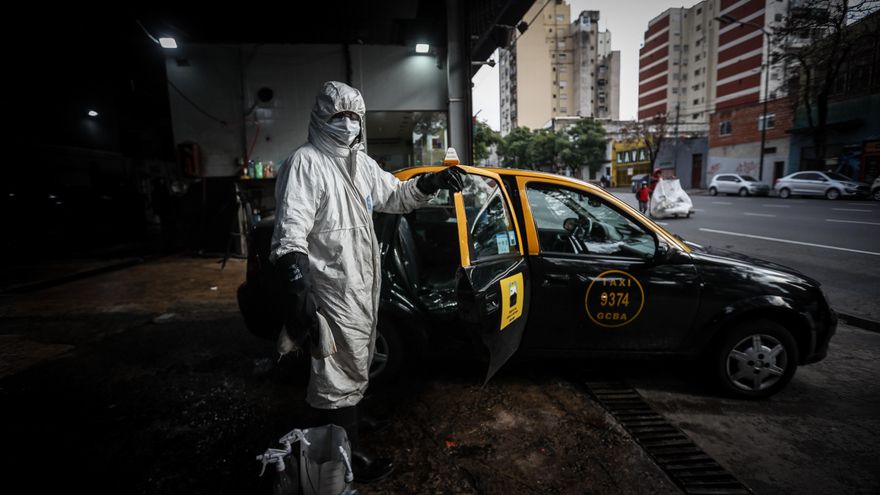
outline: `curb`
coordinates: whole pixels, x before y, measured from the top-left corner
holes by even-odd
[[[880,333],[880,322],[867,319],[846,313],[837,312],[839,320],[849,325],[865,330]]]

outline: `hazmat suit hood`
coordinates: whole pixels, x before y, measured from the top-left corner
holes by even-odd
[[[314,146],[328,155],[340,157],[348,157],[352,151],[359,151],[364,149],[365,135],[365,106],[363,98],[360,92],[344,83],[335,81],[329,81],[324,83],[316,99],[315,104],[311,112],[308,136],[308,141]],[[347,144],[330,122],[331,118],[341,112],[353,112],[359,117],[360,132],[352,144]]]

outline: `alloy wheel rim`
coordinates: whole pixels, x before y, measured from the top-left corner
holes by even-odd
[[[735,345],[728,354],[726,362],[726,371],[729,380],[739,389],[755,392],[765,390],[773,386],[781,380],[788,366],[788,356],[784,346],[779,340],[772,336],[764,334],[756,334],[744,338]]]

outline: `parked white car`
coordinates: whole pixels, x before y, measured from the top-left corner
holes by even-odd
[[[837,172],[802,171],[777,179],[774,188],[781,198],[785,199],[793,195],[801,195],[824,196],[831,201],[843,197],[864,197],[869,195],[869,184],[858,182]]]
[[[770,189],[769,184],[763,183],[751,176],[731,173],[727,173],[714,176],[709,185],[709,193],[714,196],[720,193],[725,194],[737,194],[741,196],[757,195],[764,196],[769,195]]]

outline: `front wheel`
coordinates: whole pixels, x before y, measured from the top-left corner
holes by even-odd
[[[784,188],[779,191],[779,197],[783,199],[787,199],[791,196],[791,192],[788,188]]]
[[[739,196],[744,197],[749,196],[749,193],[747,189],[745,188],[741,188],[739,191]]]
[[[723,391],[737,397],[751,399],[767,398],[786,386],[796,371],[798,359],[798,349],[794,338],[786,328],[773,321],[759,319],[747,321],[735,327],[723,337],[711,352],[710,359],[715,378]]]
[[[714,187],[710,187],[709,190],[709,194],[712,196],[716,196],[718,192],[716,188]]]
[[[872,192],[872,198],[875,200],[880,201],[880,187]]]
[[[828,189],[830,190],[826,191],[825,197],[829,200],[835,200],[839,198],[840,196],[840,191],[836,189]]]

